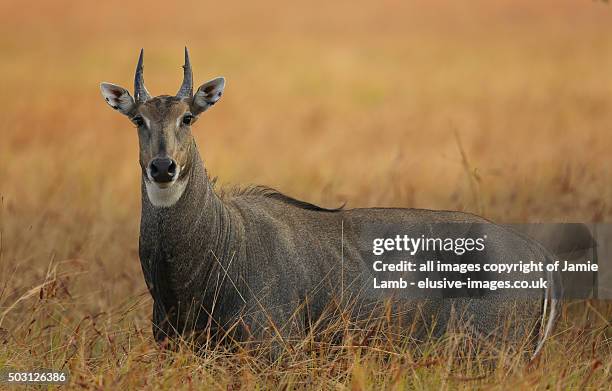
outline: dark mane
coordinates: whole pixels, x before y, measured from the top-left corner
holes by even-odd
[[[280,201],[285,203],[302,209],[309,210],[335,213],[343,210],[345,205],[344,204],[337,208],[326,208],[304,201],[296,199],[284,194],[277,190],[266,186],[257,185],[241,188],[236,188],[229,192],[233,197],[240,196],[256,196],[269,198]]]

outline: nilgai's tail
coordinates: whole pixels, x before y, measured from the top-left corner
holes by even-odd
[[[545,292],[542,315],[542,320],[540,330],[540,337],[535,350],[531,358],[532,361],[540,354],[545,342],[553,331],[559,313],[563,289],[562,282],[559,274],[552,271],[546,271],[548,286]],[[548,307],[550,307],[548,318],[546,320]]]
[[[586,224],[578,223],[570,223],[568,224],[533,224],[517,226],[518,231],[534,240],[547,251],[550,263],[562,258],[568,260],[583,260],[593,256],[593,262],[597,264],[597,243],[590,228]],[[562,298],[569,297],[573,287],[568,287],[568,292],[564,291],[561,272],[547,272],[548,287],[545,294],[539,338],[532,360],[536,358],[541,351],[545,341],[552,332],[558,316]]]

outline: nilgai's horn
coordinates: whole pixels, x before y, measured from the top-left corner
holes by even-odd
[[[187,47],[185,47],[185,63],[183,67],[184,71],[184,76],[182,84],[179,90],[176,95],[176,97],[181,98],[191,98],[193,94],[193,84],[192,71],[190,62],[189,53]]]
[[[135,75],[134,89],[135,99],[137,102],[142,103],[151,98],[144,84],[143,67],[143,54],[144,50],[141,49]]]

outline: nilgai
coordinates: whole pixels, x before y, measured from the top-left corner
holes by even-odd
[[[287,342],[299,328],[308,329],[322,322],[328,307],[346,308],[355,322],[370,319],[379,303],[384,301],[409,321],[422,320],[425,329],[431,326],[441,333],[456,314],[478,338],[511,339],[530,336],[537,354],[554,323],[556,311],[555,277],[544,270],[530,277],[548,281],[548,285],[529,297],[518,297],[517,290],[466,289],[457,294],[443,289],[426,297],[417,293],[381,293],[374,288],[372,262],[364,245],[368,243],[367,231],[373,227],[396,227],[417,237],[438,236],[454,224],[467,227],[461,231],[487,238],[487,250],[474,258],[480,265],[514,261],[550,263],[555,258],[536,242],[475,215],[458,212],[392,208],[328,209],[295,199],[269,188],[255,187],[226,194],[217,191],[205,168],[192,133],[192,126],[203,113],[218,102],[224,92],[225,78],[219,77],[202,84],[194,93],[189,55],[186,48],[183,81],[176,95],[151,96],[144,85],[142,49],[136,67],[134,96],[118,85],[101,83],[102,96],[111,107],[129,118],[137,129],[140,149],[142,208],[139,248],[140,259],[147,286],[153,298],[153,333],[157,341],[201,334],[230,336],[235,341],[260,341],[268,336],[276,336]],[[432,253],[402,253],[403,259],[419,263],[428,260]],[[436,255],[450,262],[467,262],[455,253],[437,251]],[[517,271],[503,275],[505,280],[516,281],[525,279],[525,274]],[[434,233],[438,226],[446,227]]]

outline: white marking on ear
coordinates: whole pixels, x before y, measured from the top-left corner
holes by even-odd
[[[219,77],[205,83],[199,87],[194,97],[193,102],[195,104],[198,114],[206,110],[210,107],[214,105],[221,97],[223,93],[225,85],[225,80],[223,77]]]
[[[117,110],[123,114],[128,114],[134,105],[134,100],[128,91],[124,88],[114,84],[104,82],[100,84],[100,89],[103,96],[105,100],[113,109]]]

